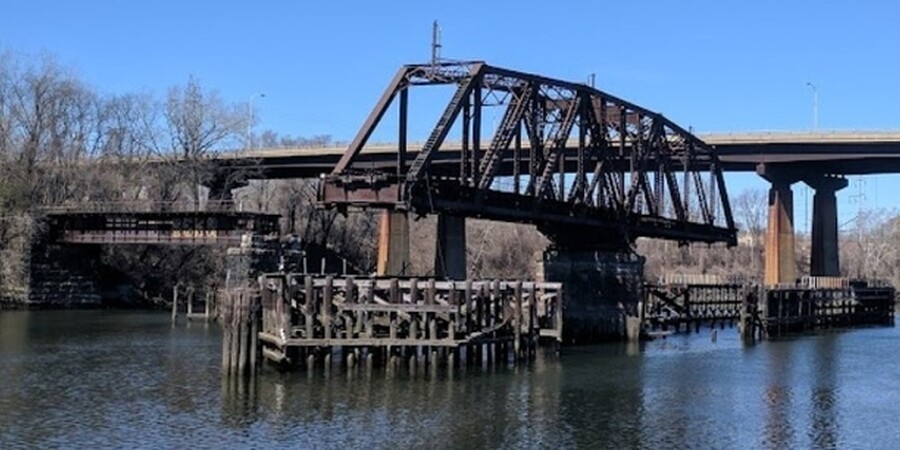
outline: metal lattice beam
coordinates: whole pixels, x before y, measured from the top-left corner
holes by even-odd
[[[719,162],[714,150],[685,130],[659,114],[588,86],[490,66],[481,62],[405,66],[400,69],[332,173],[323,180],[320,199],[326,207],[369,206],[415,210],[420,213],[444,213],[538,224],[551,237],[564,235],[566,230],[597,230],[597,242],[612,236],[628,241],[643,236],[692,241],[735,243],[736,232]],[[407,116],[412,115],[407,106],[408,92],[421,85],[450,85],[456,88],[428,137],[412,161],[407,162]],[[364,157],[366,142],[397,97],[399,101],[397,165],[389,170],[367,168]],[[490,107],[506,108],[496,129],[486,129],[481,116]],[[442,154],[442,147],[454,129],[459,131],[462,144]],[[447,158],[456,159],[459,171],[447,171]],[[487,148],[481,149],[481,140],[489,140]]]

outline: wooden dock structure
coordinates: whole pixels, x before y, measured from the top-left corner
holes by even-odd
[[[890,325],[894,324],[895,290],[889,283],[879,280],[862,280],[839,277],[803,277],[795,283],[761,286],[756,280],[738,277],[709,275],[678,275],[663,278],[660,284],[648,286],[646,300],[641,309],[643,328],[651,333],[658,329],[680,331],[683,325],[685,331],[698,331],[703,324],[711,326],[740,323],[742,334],[750,341],[758,337],[773,338],[789,334],[830,328],[872,325]]]
[[[775,286],[766,290],[765,295],[761,302],[761,325],[764,333],[771,338],[787,334],[829,328],[874,325],[893,325],[895,312],[895,288],[885,281],[877,280],[859,280],[837,277],[804,277],[797,284]]]
[[[391,368],[408,364],[411,370],[418,366],[440,367],[502,365],[528,360],[535,357],[539,343],[548,343],[558,350],[562,342],[564,297],[562,284],[524,281],[479,280],[443,281],[433,279],[338,276],[282,272],[263,274],[254,282],[222,291],[215,302],[218,318],[224,329],[222,369],[227,374],[253,373],[262,359],[287,367],[322,368],[382,365]],[[674,331],[697,329],[703,324],[712,326],[738,323],[745,341],[825,328],[894,324],[895,289],[886,282],[808,276],[793,284],[764,287],[733,278],[682,278],[662,289],[649,291],[639,308],[644,336],[654,327],[674,327]]]
[[[677,332],[683,327],[685,331],[693,330],[697,331],[702,325],[717,326],[733,325],[739,321],[743,315],[755,314],[757,303],[756,298],[757,282],[750,278],[735,276],[709,275],[692,275],[679,274],[662,277],[658,284],[648,285],[646,300],[642,306],[643,322],[651,331],[661,329],[667,332],[671,326]]]
[[[446,281],[392,278],[358,278],[279,273],[260,276],[261,329],[258,335],[262,354],[267,359],[278,363],[312,368],[319,364],[329,368],[337,358],[346,366],[375,363],[396,365],[401,361],[430,365],[487,364],[526,360],[534,356],[539,340],[548,340],[557,346],[561,340],[563,293],[561,284],[517,281]]]

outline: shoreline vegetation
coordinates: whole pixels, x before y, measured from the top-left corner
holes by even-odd
[[[0,48],[0,309],[39,306],[25,303],[31,274],[30,253],[48,242],[41,228],[41,210],[50,207],[75,207],[113,202],[201,204],[210,182],[220,175],[211,160],[223,152],[247,146],[247,131],[259,117],[249,118],[246,103],[227,102],[219,92],[204,86],[197,78],[187,75],[185,84],[171,87],[161,95],[144,92],[110,94],[93,87],[49,55],[27,55]],[[282,234],[296,236],[300,242],[326,246],[366,273],[374,271],[378,231],[377,211],[355,211],[345,215],[315,208],[317,180],[257,180],[252,167],[230,179],[235,202],[250,210],[280,214]],[[188,284],[212,290],[225,279],[224,249],[133,245],[100,248],[100,275],[111,278],[113,284],[128,284],[136,303],[147,306],[146,298],[167,302],[175,284]],[[741,231],[737,248],[700,245],[680,247],[674,242],[638,240],[633,251],[646,257],[645,277],[652,282],[665,273],[703,273],[760,276],[762,269],[767,203],[765,191],[747,190],[730,199]],[[542,252],[550,242],[531,226],[470,219],[466,221],[468,276],[474,278],[537,278]],[[885,279],[900,285],[900,218],[896,211],[862,211],[850,227],[842,232],[841,258],[844,275]],[[430,217],[411,222],[411,272],[426,277],[433,273],[435,220]],[[250,138],[259,147],[307,147],[335,145],[329,134],[301,138],[266,129]],[[808,273],[809,236],[797,235],[798,273]],[[52,304],[52,308],[84,306]],[[114,306],[126,306],[131,302],[119,301]],[[108,307],[102,302],[91,307]]]

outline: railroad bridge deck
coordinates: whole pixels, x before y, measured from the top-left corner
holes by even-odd
[[[238,211],[231,205],[215,204],[202,209],[171,204],[112,204],[105,203],[82,207],[47,209],[47,216],[51,238],[54,242],[72,244],[91,244],[212,245],[236,246],[241,244],[246,235],[272,235],[278,233],[280,215]]]

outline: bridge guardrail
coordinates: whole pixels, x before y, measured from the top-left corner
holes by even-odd
[[[199,205],[195,203],[179,201],[171,202],[145,201],[125,201],[91,202],[79,204],[50,206],[42,207],[39,211],[50,214],[77,213],[115,213],[170,212],[253,212],[244,210],[243,206],[240,202],[228,201],[201,201]]]

